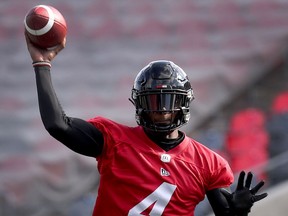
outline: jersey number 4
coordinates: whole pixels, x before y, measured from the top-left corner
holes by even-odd
[[[162,215],[162,212],[163,214],[165,208],[169,202],[176,188],[176,185],[171,184],[164,182],[154,191],[140,202],[132,208],[130,210],[128,214],[128,216],[137,215],[141,215],[141,213],[147,209],[154,203],[155,203],[150,213],[150,215]]]

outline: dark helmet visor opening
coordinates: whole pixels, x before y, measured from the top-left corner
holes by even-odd
[[[147,112],[171,112],[179,110],[184,105],[185,97],[185,96],[181,94],[171,93],[159,93],[157,94],[143,94],[139,96],[140,103],[143,110]]]

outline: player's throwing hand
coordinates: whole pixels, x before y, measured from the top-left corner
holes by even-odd
[[[46,62],[50,64],[50,63],[62,49],[64,49],[66,42],[66,38],[63,39],[62,43],[50,49],[41,48],[34,45],[29,38],[26,31],[25,35],[28,51],[30,54],[31,58],[33,61],[33,63],[38,62]]]

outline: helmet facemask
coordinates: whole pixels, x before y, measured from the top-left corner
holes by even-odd
[[[135,90],[132,94],[133,101],[136,108],[136,120],[138,124],[143,126],[147,129],[154,130],[152,131],[167,132],[176,129],[180,127],[188,122],[190,117],[189,108],[190,103],[193,98],[193,94],[191,89],[189,92],[182,90],[178,90],[158,89],[160,90],[137,92],[136,94]],[[170,122],[158,122],[150,116],[154,113],[162,113],[163,115],[169,113],[171,114],[170,118]]]
[[[130,101],[134,104],[136,111],[135,116],[137,124],[140,125],[149,130],[160,132],[168,132],[176,129],[187,123],[190,117],[189,108],[190,102],[194,99],[192,88],[184,71],[173,63],[168,61],[156,61],[158,62],[153,62],[141,71],[136,78],[132,92]],[[170,121],[165,120],[165,122],[155,120],[152,116],[156,114],[170,114]],[[155,65],[156,69],[152,67]]]

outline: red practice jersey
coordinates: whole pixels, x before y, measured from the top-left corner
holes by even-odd
[[[186,136],[180,144],[167,152],[160,147],[148,138],[141,126],[134,127],[130,127],[122,125],[101,117],[97,117],[89,121],[103,133],[104,139],[104,147],[101,155],[97,157],[100,182],[97,198],[94,209],[93,216],[150,215],[194,215],[194,210],[197,204],[204,199],[206,191],[218,188],[229,187],[234,180],[232,172],[227,162],[222,157],[198,142]]]

